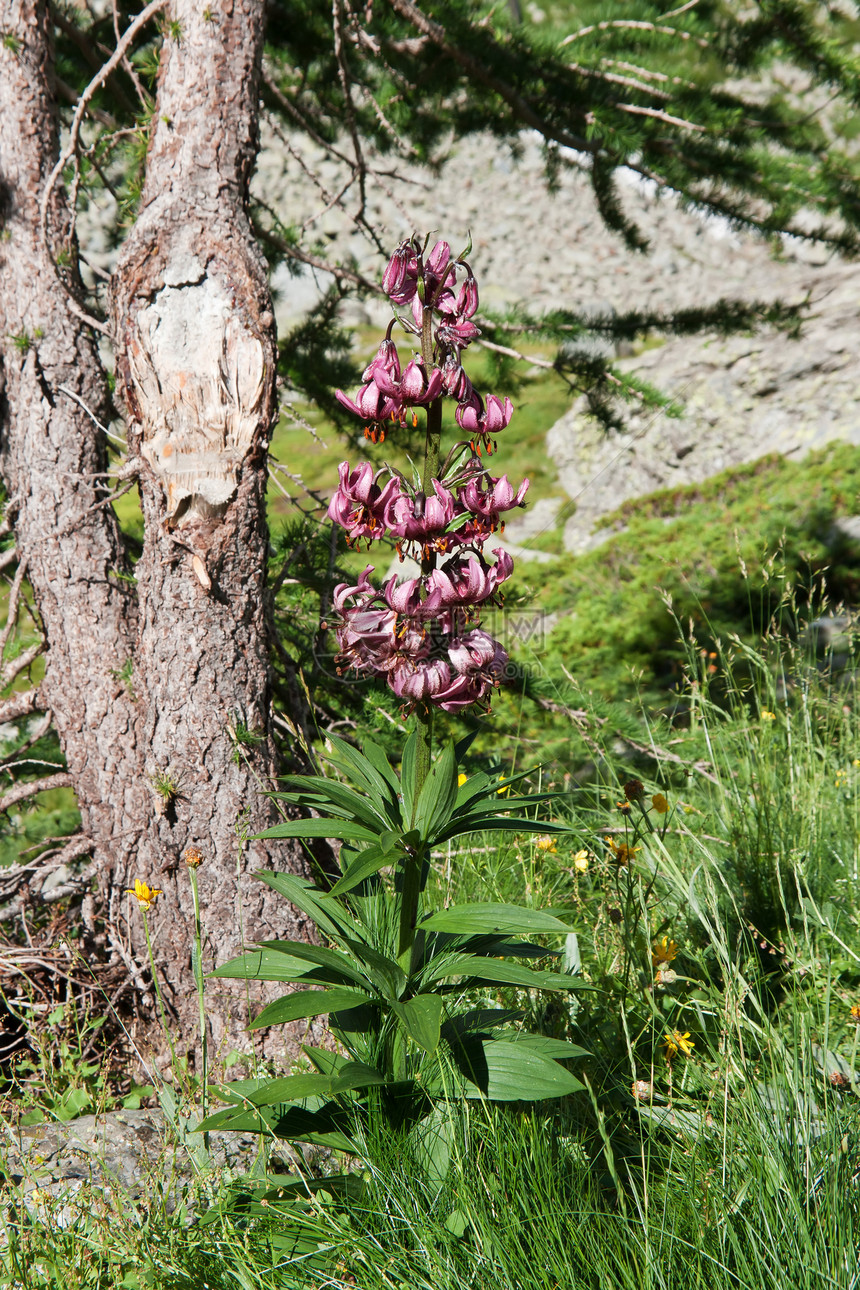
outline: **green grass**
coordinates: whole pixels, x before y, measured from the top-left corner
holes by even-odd
[[[228,1185],[203,1171],[174,1215],[165,1211],[155,1174],[146,1205],[112,1193],[28,1211],[18,1189],[8,1192],[0,1283],[22,1287],[320,1287],[540,1290],[638,1290],[857,1287],[856,1245],[860,1229],[860,1100],[858,1028],[850,1009],[860,1002],[860,714],[853,676],[829,676],[793,641],[774,633],[757,649],[737,641],[721,655],[719,679],[688,649],[688,719],[668,749],[633,756],[596,720],[595,774],[553,809],[571,824],[571,834],[546,850],[524,837],[485,834],[436,860],[435,887],[443,900],[503,900],[563,911],[578,929],[576,949],[594,992],[577,994],[573,1008],[505,989],[486,1002],[523,1009],[526,1024],[582,1044],[591,1055],[576,1066],[589,1091],[537,1108],[451,1104],[441,1112],[442,1154],[426,1155],[412,1140],[365,1125],[363,1162],[349,1196],[323,1189],[304,1202],[262,1204],[249,1181]],[[675,958],[655,966],[651,949],[663,937],[675,943]],[[635,775],[642,783],[642,805],[627,809],[624,785]],[[678,1032],[693,1046],[667,1060],[664,1036]],[[620,864],[607,839],[630,847],[633,863]],[[664,793],[671,809],[660,815],[651,799]]]

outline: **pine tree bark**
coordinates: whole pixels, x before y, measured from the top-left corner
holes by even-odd
[[[136,605],[121,536],[112,508],[103,504],[106,443],[85,407],[104,424],[111,400],[96,346],[75,299],[77,284],[72,267],[59,272],[40,231],[40,203],[46,180],[57,156],[57,129],[52,88],[47,9],[44,0],[0,0],[0,227],[0,464],[14,520],[17,546],[35,597],[48,643],[40,698],[53,715],[78,795],[85,833],[97,843],[106,884],[114,867],[121,874],[140,843],[145,827],[145,801],[139,769],[140,712],[117,677],[134,650]],[[62,246],[69,230],[68,212],[58,189],[48,211],[57,246]]]
[[[158,96],[140,216],[121,252],[111,295],[118,392],[129,411],[129,459],[138,459],[145,534],[135,593],[120,576],[128,571],[121,534],[93,476],[105,468],[105,444],[82,404],[104,422],[110,402],[104,373],[77,301],[73,276],[60,277],[54,255],[68,221],[59,190],[50,202],[51,248],[42,237],[38,206],[58,148],[45,0],[0,0],[0,87],[0,197],[3,222],[0,329],[5,391],[0,409],[0,467],[17,509],[16,533],[49,640],[44,687],[79,798],[85,828],[96,844],[104,917],[123,929],[131,957],[146,965],[140,914],[123,893],[137,877],[164,891],[150,919],[156,960],[182,1045],[194,1046],[197,1011],[191,968],[193,905],[183,852],[193,845],[205,857],[199,878],[208,969],[257,939],[310,935],[303,918],[252,876],[259,867],[307,872],[297,847],[247,840],[277,818],[265,792],[275,786],[265,581],[268,535],[265,514],[266,452],[276,412],[274,320],[264,266],[244,211],[255,156],[264,10],[261,0],[173,0],[166,12]],[[246,989],[225,982],[210,989],[207,1008],[215,1050],[248,1045]],[[115,678],[130,658],[131,686]]]

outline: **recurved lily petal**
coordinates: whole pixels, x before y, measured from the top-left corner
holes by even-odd
[[[365,383],[372,381],[376,372],[381,371],[389,373],[395,381],[399,379],[401,370],[397,348],[387,336],[381,343],[376,354],[363,373],[362,379]]]
[[[492,684],[481,675],[476,673],[468,676],[462,675],[454,677],[448,686],[436,692],[431,700],[434,705],[447,712],[459,712],[480,702],[485,696]]]
[[[361,574],[357,584],[350,586],[347,582],[336,585],[333,592],[333,607],[337,613],[342,614],[347,606],[347,602],[359,596],[363,597],[374,596],[376,592],[369,580],[369,575],[374,571],[375,565],[369,564]]]
[[[457,301],[456,308],[457,315],[461,320],[470,319],[477,310],[479,301],[477,282],[470,272],[461,286]]]
[[[450,682],[450,669],[444,660],[436,659],[415,664],[408,660],[404,660],[403,664],[392,671],[387,681],[395,694],[412,702],[431,700],[435,694],[449,686]]]
[[[410,239],[406,239],[397,247],[390,260],[383,277],[383,290],[395,304],[403,305],[408,303],[415,295],[417,288],[417,259]]]
[[[500,644],[484,630],[476,629],[453,641],[448,648],[448,657],[455,672],[461,675],[466,675],[475,671],[483,671],[491,675],[501,674],[508,662],[508,656]]]
[[[363,419],[368,421],[381,420],[385,415],[385,411],[382,393],[379,387],[374,381],[370,381],[360,388],[354,400],[349,398],[342,390],[335,390],[335,397],[343,406]]]
[[[528,479],[524,480],[515,493],[506,475],[498,478],[487,475],[469,480],[459,491],[459,496],[462,503],[476,518],[475,531],[481,533],[491,532],[498,526],[500,515],[511,509],[522,505],[530,483]]]

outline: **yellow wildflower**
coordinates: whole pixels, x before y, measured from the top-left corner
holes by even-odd
[[[686,1056],[691,1056],[694,1043],[690,1038],[690,1031],[683,1034],[677,1029],[666,1033],[662,1042],[665,1047],[667,1059],[671,1059],[680,1051]]]
[[[669,810],[669,804],[666,798],[663,794],[657,793],[652,796],[652,804],[655,811],[659,814],[666,814]]]
[[[634,859],[640,848],[631,846],[625,842],[616,842],[612,837],[607,837],[606,843],[616,863],[621,866],[626,866]]]
[[[126,889],[126,891],[135,896],[139,903],[141,910],[147,912],[155,902],[158,896],[163,893],[162,889],[153,889],[139,879],[135,879],[133,889]]]
[[[776,714],[770,711],[766,710],[762,710],[760,716],[762,721],[774,721],[776,718]]]
[[[852,762],[853,767],[858,768],[856,767],[860,767],[860,759],[854,759]]]
[[[497,789],[497,795],[510,795],[510,785],[504,785]],[[502,775],[499,776],[499,781],[503,782],[505,777]]]
[[[661,964],[668,964],[676,959],[678,951],[678,947],[675,941],[670,939],[664,935],[659,941],[655,941],[652,946],[652,963],[655,967]]]
[[[535,838],[535,844],[538,849],[547,853],[557,853],[557,848],[555,840],[551,835],[542,835]]]
[[[590,856],[587,850],[583,849],[574,854],[573,860],[575,869],[582,873],[588,872]]]
[[[462,787],[463,785],[467,783],[468,777],[465,773],[460,773],[458,777],[458,787]]]
[[[850,1011],[850,1015],[852,1019],[860,1023],[860,1004],[856,1004],[851,1007]]]

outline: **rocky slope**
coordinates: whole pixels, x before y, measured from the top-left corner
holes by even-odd
[[[648,307],[667,311],[731,297],[810,302],[809,320],[798,340],[767,332],[724,340],[711,336],[673,340],[619,364],[678,397],[686,407],[681,419],[633,411],[626,436],[607,436],[576,406],[548,430],[547,447],[558,468],[560,489],[576,507],[564,530],[567,550],[582,551],[606,535],[592,533],[594,521],[624,500],[664,487],[699,481],[730,466],[774,452],[801,454],[836,437],[860,442],[860,370],[855,359],[859,340],[860,266],[845,263],[821,248],[784,238],[776,248],[756,236],[734,232],[724,222],[688,212],[631,175],[624,188],[626,210],[650,239],[648,253],[631,253],[603,225],[575,153],[555,195],[545,191],[538,141],[524,134],[519,158],[492,139],[474,139],[455,145],[437,177],[413,165],[404,167],[409,183],[398,188],[409,204],[400,211],[380,185],[369,187],[368,217],[383,227],[386,245],[415,229],[433,229],[456,244],[473,233],[473,261],[486,302],[497,306],[523,301],[533,308],[572,306],[598,311]],[[316,168],[329,188],[337,185],[337,165],[309,147],[290,155],[272,138],[261,159],[259,182],[265,191],[282,193],[281,214],[288,221],[298,213],[328,241],[331,261],[350,254],[367,277],[378,278],[382,260],[343,212],[328,209],[315,220],[312,211],[325,203],[302,167]],[[282,326],[293,321],[331,280],[311,270],[298,280],[282,272],[277,281]],[[366,305],[357,320],[379,323],[388,316],[386,303]],[[513,542],[526,540],[535,523],[511,527]],[[552,507],[546,507],[537,527],[552,523]]]

